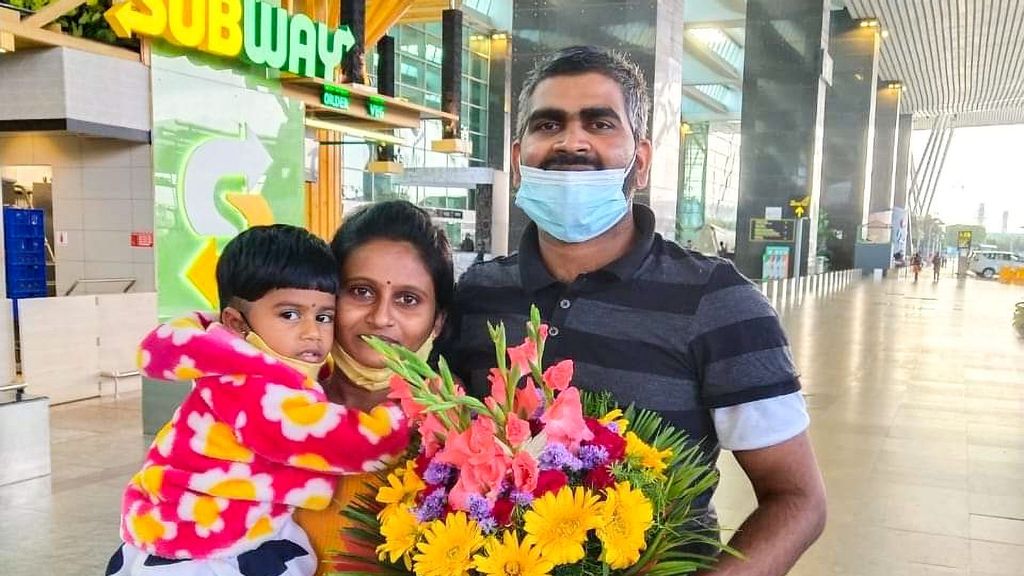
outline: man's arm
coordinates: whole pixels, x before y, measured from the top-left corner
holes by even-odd
[[[776,445],[759,449],[733,452],[736,459],[751,481],[758,503],[757,509],[747,518],[729,544],[746,556],[742,559],[723,554],[714,568],[701,574],[720,576],[782,576],[788,572],[807,548],[818,538],[825,526],[826,514],[826,499],[824,485],[807,433],[803,432],[791,439]]]

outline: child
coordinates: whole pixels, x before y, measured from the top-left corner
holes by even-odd
[[[199,312],[161,326],[144,338],[139,354],[140,369],[147,377],[171,380],[194,380],[194,386],[170,421],[157,435],[141,471],[131,481],[123,498],[121,534],[125,542],[108,564],[107,575],[313,575],[317,561],[305,533],[291,520],[294,508],[323,509],[329,504],[338,476],[381,469],[408,444],[408,425],[397,406],[386,402],[366,414],[328,402],[317,379],[332,344],[336,294],[338,290],[337,267],[327,245],[307,231],[292,226],[278,225],[250,228],[228,243],[216,268],[221,308],[220,323]]]

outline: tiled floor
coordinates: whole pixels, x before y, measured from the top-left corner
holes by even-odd
[[[807,298],[802,304],[782,311],[804,382],[813,421],[812,435],[829,491],[830,513],[827,531],[791,573],[800,576],[967,576],[1024,575],[1024,344],[1009,326],[1014,301],[1024,301],[1024,289],[971,279],[961,284],[945,277],[940,283],[895,281],[858,283],[845,293]],[[53,476],[0,488],[0,573],[4,576],[99,575],[116,543],[120,491],[142,457],[147,441],[141,436],[140,399],[135,395],[55,407],[52,412]],[[727,455],[722,458],[723,482],[716,499],[724,524],[735,527],[754,506],[753,494],[733,459]]]

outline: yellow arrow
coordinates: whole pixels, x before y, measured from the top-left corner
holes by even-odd
[[[227,202],[240,212],[246,220],[247,227],[274,224],[274,216],[269,204],[263,196],[256,194],[234,193],[228,193],[226,197]]]
[[[803,216],[804,211],[804,207],[799,205],[795,207],[794,211],[796,215],[798,218]]]
[[[167,25],[167,12],[166,5],[160,0],[129,0],[115,5],[104,13],[105,18],[117,36],[124,38],[130,38],[134,32],[145,36],[156,37],[163,33]],[[136,10],[136,5],[142,7],[143,11]]]
[[[198,254],[190,264],[186,272],[186,277],[200,293],[208,303],[211,309],[216,310],[219,306],[219,300],[216,279],[216,267],[218,258],[216,242],[213,238],[207,238]]]

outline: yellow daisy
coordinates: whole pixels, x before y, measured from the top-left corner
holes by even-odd
[[[376,496],[376,500],[383,504],[412,503],[420,492],[426,488],[425,484],[416,474],[414,461],[408,459],[405,468],[400,468],[390,474],[387,479],[388,485],[380,488]]]
[[[605,499],[601,504],[602,525],[598,527],[596,533],[603,546],[603,560],[613,569],[626,569],[638,561],[641,553],[646,547],[645,534],[653,521],[653,506],[640,490],[632,489],[629,482],[620,482],[605,492]]]
[[[524,542],[520,543],[517,533],[513,530],[504,533],[500,542],[495,538],[489,539],[485,547],[486,555],[478,555],[474,557],[476,571],[486,576],[548,576],[554,567],[553,563],[542,557],[538,548]]]
[[[417,545],[418,554],[414,556],[414,573],[418,576],[467,576],[473,565],[473,555],[484,545],[484,537],[475,521],[471,521],[465,513],[460,511],[448,515],[444,522],[436,520],[429,524],[424,535],[424,540]]]
[[[382,521],[380,531],[385,540],[384,544],[379,545],[376,550],[381,561],[386,560],[396,564],[401,558],[408,569],[410,565],[409,553],[413,551],[419,539],[420,531],[420,526],[415,516],[408,506],[397,506]]]
[[[624,412],[620,409],[614,409],[599,419],[597,420],[601,425],[606,426],[613,422],[617,425],[619,434],[620,436],[625,433],[630,422],[624,418]]]
[[[539,547],[544,558],[557,565],[575,563],[585,556],[584,545],[589,531],[600,526],[600,505],[597,497],[588,490],[581,487],[574,488],[564,487],[556,494],[548,493],[533,502],[531,509],[524,514],[524,525],[527,535],[523,542]]]
[[[625,437],[626,439],[626,453],[627,457],[635,460],[642,466],[651,470],[656,478],[664,478],[664,471],[667,466],[667,461],[672,455],[672,449],[666,449],[660,451],[644,442],[634,432],[628,432]]]

